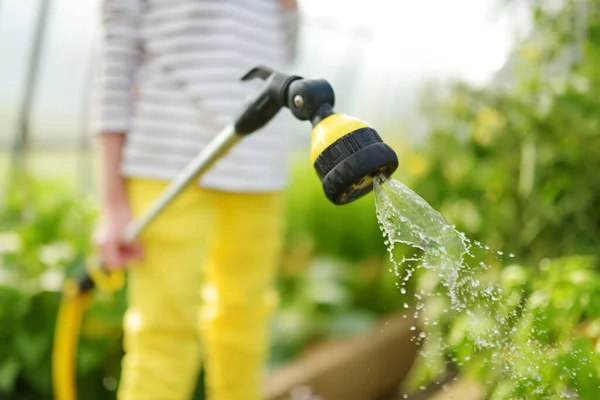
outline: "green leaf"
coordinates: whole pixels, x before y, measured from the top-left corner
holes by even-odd
[[[12,389],[21,367],[19,361],[14,357],[9,357],[0,362],[0,391],[4,392],[8,392]]]
[[[50,347],[51,338],[46,331],[31,332],[22,330],[17,332],[17,333],[13,339],[14,348],[25,366],[28,368],[34,369],[40,365]]]

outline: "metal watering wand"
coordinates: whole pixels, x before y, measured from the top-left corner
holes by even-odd
[[[128,226],[123,238],[124,243],[133,241],[185,188],[204,173],[241,139],[265,126],[283,107],[288,108],[299,121],[310,121],[312,128],[310,158],[328,200],[336,205],[348,204],[373,190],[374,178],[379,175],[388,177],[398,168],[398,159],[396,154],[367,123],[359,119],[334,111],[335,94],[329,83],[323,79],[307,79],[294,75],[288,75],[258,65],[242,77],[243,81],[259,78],[267,82],[262,89],[245,107],[238,116],[215,137],[202,152],[197,155],[166,188],[143,215]],[[77,390],[75,369],[78,339],[81,320],[94,288],[109,291],[119,290],[125,282],[124,271],[107,272],[100,261],[89,265],[79,279],[66,280],[55,328],[53,350],[52,371],[54,395],[56,400],[77,400]]]

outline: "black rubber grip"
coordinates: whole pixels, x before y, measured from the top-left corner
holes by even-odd
[[[316,159],[314,166],[321,180],[335,167],[343,160],[355,153],[376,143],[382,143],[382,140],[377,132],[371,128],[361,128],[345,135],[327,147]]]
[[[372,184],[366,187],[356,188],[355,185],[367,177],[377,174],[383,174],[388,177],[397,169],[399,162],[396,154],[387,144],[380,142],[361,149],[338,162],[322,179],[323,190],[327,198],[336,205],[347,204],[363,196],[372,190]]]
[[[268,87],[266,87],[250,102],[249,102],[235,119],[234,126],[236,133],[240,135],[248,135],[262,128],[272,120],[280,110],[282,106],[272,99]]]

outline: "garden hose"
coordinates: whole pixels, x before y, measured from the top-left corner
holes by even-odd
[[[82,319],[85,310],[92,300],[92,289],[96,287],[103,291],[114,291],[120,289],[124,283],[124,272],[118,271],[108,274],[96,263],[92,263],[80,280],[67,279],[64,285],[56,323],[53,350],[54,356],[52,360],[53,383],[54,398],[58,400],[77,400],[76,392],[75,371],[78,338]]]
[[[253,100],[249,102],[232,124],[225,127],[185,168],[167,187],[143,215],[128,226],[123,239],[125,243],[133,241],[185,188],[204,173],[241,139],[265,126],[283,107],[288,108],[298,120],[311,122],[313,127],[311,136],[310,159],[321,182],[325,196],[335,205],[347,204],[369,193],[373,188],[374,177],[378,175],[389,176],[399,167],[396,154],[366,122],[334,111],[334,92],[328,82],[322,79],[305,79],[298,76],[284,74],[259,65],[242,77],[244,81],[256,78],[265,80],[266,84]],[[122,288],[125,278],[123,270],[109,272],[100,262],[91,264],[95,268],[87,268],[78,281],[68,280],[65,285],[55,329],[53,353],[53,386],[56,400],[77,400],[76,363],[77,345],[82,317],[90,301],[93,289],[112,291]]]
[[[90,292],[80,292],[77,282],[68,279],[63,290],[63,296],[60,305],[56,325],[55,339],[53,345],[53,352],[54,356],[52,362],[54,385],[54,398],[64,400],[76,400],[75,366],[76,350],[81,320],[85,309],[90,299]]]

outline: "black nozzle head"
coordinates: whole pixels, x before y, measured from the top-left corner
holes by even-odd
[[[341,205],[349,203],[362,197],[372,191],[375,177],[379,175],[388,177],[395,172],[399,163],[397,156],[393,149],[383,142],[375,130],[370,128],[361,128],[345,135],[333,143],[320,154],[315,161],[314,166],[321,180],[326,197],[335,205]]]

